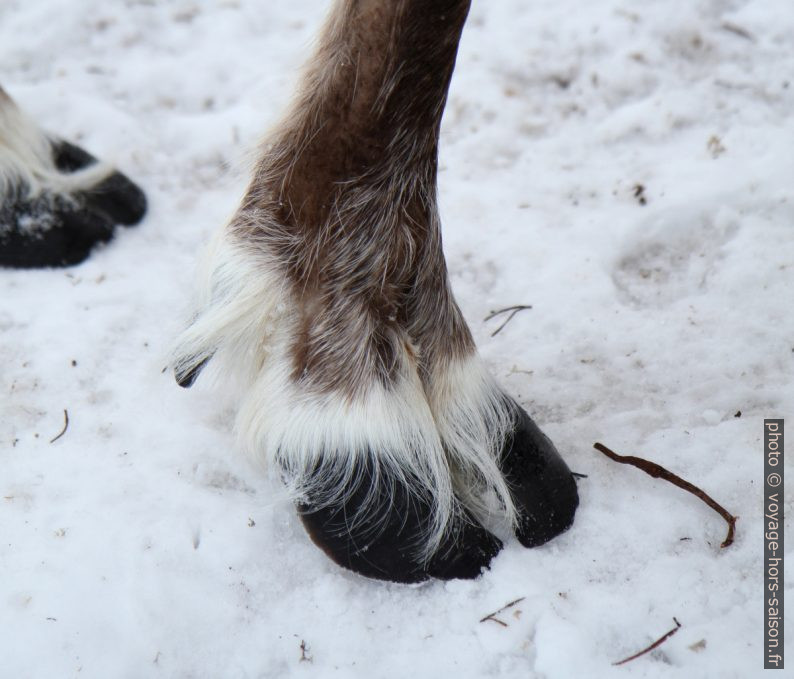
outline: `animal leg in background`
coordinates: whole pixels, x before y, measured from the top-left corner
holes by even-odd
[[[96,244],[110,241],[116,224],[134,225],[142,219],[146,210],[146,200],[142,190],[121,173],[102,163],[80,147],[63,140],[48,136],[20,110],[13,100],[0,87],[0,266],[18,268],[58,267],[76,264],[84,260]]]

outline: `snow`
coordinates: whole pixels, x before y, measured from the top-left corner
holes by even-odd
[[[162,369],[192,290],[194,261],[208,235],[231,214],[245,185],[248,153],[285,104],[327,3],[314,0],[269,3],[253,0],[75,2],[11,0],[0,5],[0,83],[43,125],[123,168],[147,189],[152,209],[141,227],[125,231],[83,265],[66,271],[0,271],[0,677],[549,677],[754,677],[762,674],[762,419],[794,413],[794,318],[790,312],[794,275],[793,134],[794,14],[785,0],[648,1],[475,1],[463,40],[443,128],[440,185],[445,247],[455,293],[495,374],[530,411],[582,478],[580,511],[570,532],[531,552],[511,540],[480,580],[405,587],[366,580],[336,568],[308,539],[277,484],[236,453],[228,400],[216,386],[201,381],[186,393]],[[721,551],[725,522],[694,497],[592,451],[597,440],[622,453],[648,457],[698,484],[739,517],[736,543]],[[656,651],[619,668],[611,665],[671,630],[675,616],[683,627]],[[531,303],[493,338],[499,319],[483,322],[490,309]],[[500,615],[507,627],[480,618],[522,596],[525,600]],[[66,409],[69,429],[52,444]],[[794,517],[790,490],[784,511]]]

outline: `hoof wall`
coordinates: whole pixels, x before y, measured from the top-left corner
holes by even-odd
[[[144,193],[139,187],[121,172],[115,171],[107,177],[91,187],[78,192],[76,198],[82,202],[88,210],[104,215],[110,223],[131,226],[141,221],[145,215],[147,207],[147,201]],[[95,157],[80,147],[65,141],[60,141],[53,144],[53,158],[57,167],[61,172],[69,173],[84,169],[97,162]]]
[[[77,264],[86,259],[95,245],[109,241],[113,235],[113,224],[104,215],[75,207],[61,200],[41,198],[33,201],[6,202],[0,206],[0,266],[18,268],[64,267]]]
[[[526,547],[535,547],[543,544],[565,531],[572,525],[579,500],[575,479],[549,438],[545,436],[524,410],[515,405],[515,429],[506,441],[500,465],[511,488],[513,499],[519,512],[519,521],[516,531],[517,539]]]
[[[432,514],[430,504],[396,480],[378,483],[367,471],[354,477],[359,479],[356,490],[338,502],[315,508],[308,504],[298,504],[299,515],[311,539],[338,565],[367,577],[402,583],[416,583],[432,578],[445,580],[477,578],[503,546],[499,540],[468,515],[457,516],[452,529],[448,531],[439,547],[428,560],[422,559],[420,553],[430,527]]]

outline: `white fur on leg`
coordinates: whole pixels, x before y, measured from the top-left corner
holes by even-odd
[[[27,192],[27,198],[33,198],[43,193],[65,197],[78,190],[89,188],[107,177],[114,170],[109,165],[97,162],[84,169],[67,173],[60,172],[56,167],[52,155],[52,141],[14,102],[0,87],[0,201],[23,185]]]
[[[373,477],[400,483],[431,501],[434,516],[419,550],[429,557],[443,537],[455,509],[451,477],[443,447],[416,371],[406,363],[396,384],[387,389],[374,380],[366,391],[352,401],[342,395],[306,393],[291,377],[290,341],[296,331],[291,294],[274,264],[231,238],[225,229],[216,236],[205,260],[198,314],[178,340],[173,362],[177,376],[186,374],[211,357],[212,370],[236,381],[242,388],[236,427],[243,447],[257,460],[285,472],[293,500],[311,500],[313,506],[342,501],[353,489],[355,471],[367,464]],[[362,512],[373,508],[365,501]]]
[[[437,548],[456,509],[449,466],[433,418],[414,371],[403,369],[397,383],[386,388],[374,381],[365,393],[351,401],[338,394],[317,395],[304,393],[290,378],[285,361],[277,360],[267,364],[243,400],[238,417],[238,426],[248,450],[276,462],[284,470],[294,498],[309,499],[314,507],[342,502],[356,490],[357,477],[366,467],[368,478],[380,479],[379,488],[400,484],[428,502],[432,510],[431,522],[416,549],[427,557]],[[379,504],[390,500],[370,494],[358,510],[362,514],[376,511]],[[364,517],[351,517],[351,527]]]
[[[225,229],[221,229],[214,237],[203,257],[200,266],[199,294],[194,303],[195,315],[189,326],[178,338],[173,354],[173,365],[177,377],[187,374],[212,357],[215,372],[223,365],[225,379],[232,379],[244,389],[249,388],[267,359],[277,353],[277,346],[284,344],[289,327],[289,297],[284,277],[277,274],[274,263],[262,255],[231,239]]]
[[[438,430],[453,467],[460,475],[456,489],[462,500],[475,515],[483,518],[492,510],[487,500],[496,499],[503,520],[513,528],[517,522],[517,514],[509,489],[497,462],[506,440],[514,426],[514,416],[511,411],[510,401],[493,378],[477,353],[462,359],[450,359],[445,366],[437,368],[431,376],[428,397]]]
[[[475,511],[481,510],[480,495],[496,495],[510,523],[515,521],[515,509],[496,460],[512,424],[507,401],[477,356],[447,366],[435,376],[429,395],[421,383],[413,359],[407,352],[401,357],[397,379],[385,387],[376,378],[355,398],[336,393],[313,393],[293,379],[290,349],[298,328],[291,291],[274,263],[252,248],[237,242],[223,229],[210,248],[198,312],[189,328],[180,337],[173,362],[177,376],[187,375],[211,357],[213,369],[227,378],[235,376],[243,388],[236,424],[243,447],[259,461],[275,466],[285,474],[293,498],[320,505],[342,501],[355,490],[356,475],[366,465],[372,477],[404,485],[428,502],[433,514],[417,553],[426,558],[434,552],[458,516],[463,502]],[[373,498],[358,510],[367,513],[380,498]]]

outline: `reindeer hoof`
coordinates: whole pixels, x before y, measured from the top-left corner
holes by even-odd
[[[503,546],[501,541],[483,527],[471,516],[467,514],[465,520],[461,521],[456,538],[444,543],[430,561],[427,567],[427,571],[430,576],[441,580],[460,579],[473,579],[481,575],[483,568],[488,568],[492,559],[499,553]]]
[[[514,431],[507,439],[501,459],[500,466],[510,486],[519,516],[516,537],[526,547],[534,547],[545,543],[566,530],[572,525],[579,500],[575,479],[552,443],[523,409],[516,405],[514,410],[516,425]]]
[[[115,171],[95,185],[78,192],[77,197],[88,210],[104,215],[111,223],[126,226],[132,226],[140,222],[146,213],[147,205],[146,197],[142,190],[121,172]],[[65,141],[59,141],[53,144],[53,158],[58,171],[68,173],[83,169],[97,162],[96,158],[80,147]]]
[[[433,577],[444,580],[476,578],[502,548],[502,543],[469,515],[455,517],[456,525],[448,531],[437,550],[427,559],[422,558],[421,551],[428,534],[432,512],[427,500],[410,491],[404,484],[393,479],[374,478],[365,467],[351,475],[357,482],[355,490],[338,501],[331,501],[318,507],[307,504],[298,504],[299,515],[312,541],[339,565],[366,577],[402,583],[418,583]]]
[[[18,268],[58,267],[75,265],[86,259],[95,244],[109,241],[113,234],[113,224],[102,214],[81,210],[58,198],[41,197],[35,200],[5,201],[0,207],[0,266]]]
[[[142,190],[120,172],[114,172],[95,184],[78,190],[67,196],[44,192],[34,197],[30,197],[26,186],[21,184],[11,187],[0,199],[0,266],[18,268],[63,267],[78,264],[87,258],[95,245],[112,240],[115,224],[133,225],[142,219],[146,211],[146,199]],[[96,162],[95,158],[82,149],[67,142],[59,141],[52,144],[52,159],[58,171],[67,174],[84,168]]]

